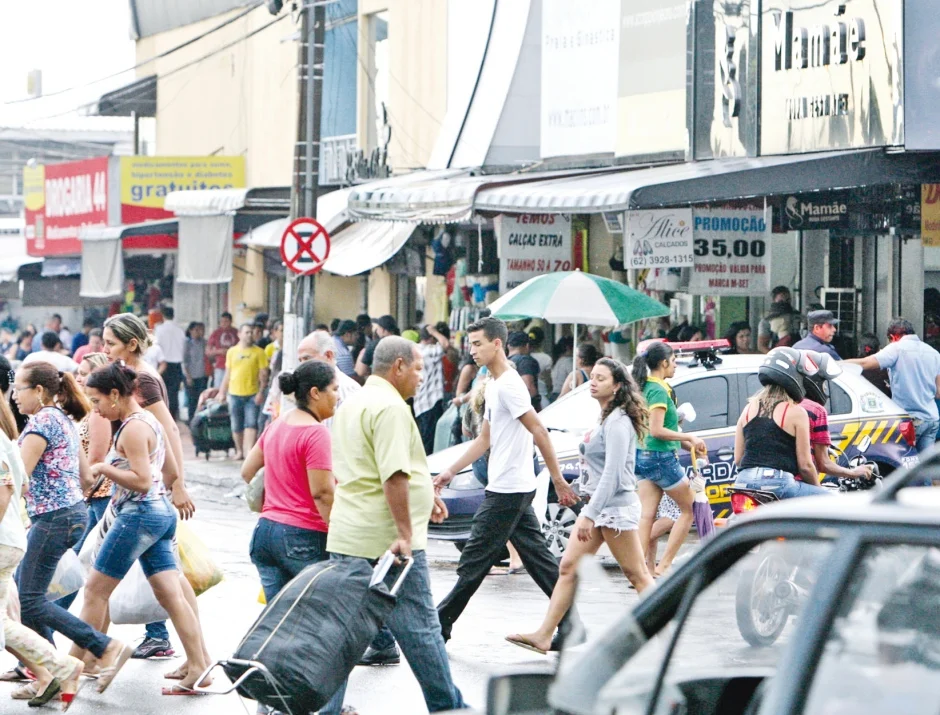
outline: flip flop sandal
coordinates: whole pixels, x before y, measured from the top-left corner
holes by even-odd
[[[521,636],[506,636],[505,640],[517,646],[542,655],[547,655],[547,651],[537,646]]]
[[[508,575],[516,575],[523,574],[527,573],[526,569],[523,565],[522,567],[512,568],[508,568]]]
[[[40,707],[45,705],[55,698],[61,691],[60,681],[57,679],[53,679],[41,694],[37,693],[33,698],[28,701],[28,705],[31,707]]]
[[[130,658],[132,653],[131,649],[125,644],[112,665],[101,669],[98,680],[98,685],[97,689],[98,693],[104,693],[113,681],[119,672]]]
[[[26,668],[21,666],[17,666],[12,669],[1,674],[0,675],[0,682],[26,682],[35,680],[35,676]]]
[[[174,686],[162,688],[162,695],[169,696],[203,696],[208,694],[203,692],[177,684],[172,685]]]

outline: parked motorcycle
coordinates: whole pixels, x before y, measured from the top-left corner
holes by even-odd
[[[815,557],[813,550],[805,545],[794,546],[790,549],[777,549],[763,558],[754,559],[754,564],[741,574],[736,591],[736,621],[742,637],[752,646],[765,647],[772,645],[780,636],[792,615],[796,615],[814,585],[810,576],[817,570],[809,567]],[[836,454],[838,461],[852,468],[868,465],[873,469],[871,479],[840,477],[837,484],[825,482],[824,486],[843,493],[879,489],[882,481],[877,464],[868,460],[861,454],[848,461],[843,454]],[[776,493],[763,490],[732,487],[731,492],[732,511],[736,515],[743,514],[760,506],[781,500]]]

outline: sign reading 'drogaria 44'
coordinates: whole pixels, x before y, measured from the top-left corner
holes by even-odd
[[[700,295],[736,296],[765,295],[770,293],[770,270],[771,266],[769,210],[709,209],[693,211],[694,265],[689,286],[689,293]]]
[[[666,210],[639,210],[626,212],[626,223],[624,232],[626,265],[631,269],[693,267],[693,252],[692,209],[668,209]]]
[[[520,215],[499,215],[494,221],[498,244],[500,263],[500,293],[505,293],[531,278],[542,274],[559,271],[569,271],[573,269],[571,222],[570,216],[558,214],[524,214]]]

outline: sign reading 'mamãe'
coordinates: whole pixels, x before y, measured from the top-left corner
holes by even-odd
[[[803,27],[795,25],[793,11],[773,10],[772,14],[774,29],[773,39],[775,58],[774,67],[776,71],[845,64],[863,60],[866,54],[866,33],[864,20],[858,16],[844,21],[840,20],[830,24],[824,23]]]

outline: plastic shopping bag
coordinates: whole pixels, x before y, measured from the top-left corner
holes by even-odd
[[[176,532],[181,570],[193,589],[196,595],[200,595],[222,581],[223,575],[221,568],[216,564],[204,542],[183,522],[178,522]]]
[[[169,619],[169,615],[160,605],[155,596],[152,589],[143,572],[139,561],[135,561],[129,572],[119,584],[110,597],[109,608],[111,621],[116,624],[145,624]]]
[[[263,466],[255,475],[249,483],[244,494],[244,497],[249,508],[252,512],[261,513],[263,508],[264,498],[264,478],[265,470]]]
[[[81,589],[85,582],[86,574],[85,569],[82,565],[77,554],[71,549],[67,549],[58,564],[46,593],[47,599],[54,601],[74,593]]]

